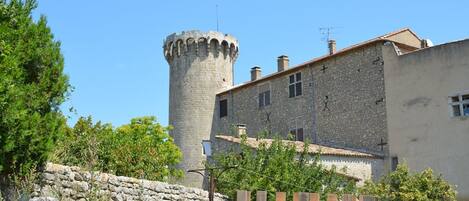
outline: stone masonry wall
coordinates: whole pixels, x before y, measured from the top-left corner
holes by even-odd
[[[42,178],[38,185],[36,185],[34,193],[33,192],[31,201],[60,200],[114,200],[118,201],[123,200],[138,200],[155,201],[166,200],[189,201],[199,201],[208,200],[208,193],[202,189],[190,188],[179,185],[173,185],[166,183],[126,177],[97,172],[92,172],[84,171],[77,167],[71,167],[49,163],[42,174]],[[228,200],[226,196],[215,194],[215,200],[220,201]]]
[[[233,65],[236,59],[238,52],[237,42],[234,37],[217,32],[188,31],[180,34],[173,34],[167,37],[164,48],[165,56],[170,67],[169,112],[169,124],[175,127],[169,133],[183,153],[183,158],[177,167],[185,171],[203,168],[203,163],[206,159],[201,146],[202,140],[209,140],[212,129],[212,120],[215,113],[215,104],[216,93],[232,86],[233,74]],[[201,188],[203,184],[203,177],[196,174],[187,174],[183,179],[181,183],[186,186],[196,187]]]
[[[383,153],[379,144],[382,138],[387,143],[383,63],[381,52],[382,43],[375,43],[309,65],[305,67],[291,69],[286,73],[270,79],[262,80],[253,85],[231,91],[217,96],[218,100],[228,99],[228,116],[214,120],[218,128],[218,133],[233,134],[232,126],[238,124],[246,124],[248,135],[255,137],[258,132],[266,130],[285,136],[291,130],[295,128],[303,128],[305,138],[309,138],[314,143],[336,147],[354,149],[379,154]],[[289,76],[298,72],[302,72],[302,82],[303,94],[290,99],[288,95]],[[258,95],[267,88],[270,88],[271,105],[259,109]]]
[[[333,58],[313,66],[314,94],[314,101],[316,104],[316,124],[317,129],[318,143],[327,145],[357,149],[370,152],[384,154],[379,145],[382,139],[387,143],[386,115],[386,101],[384,84],[383,59],[381,49],[383,43],[375,43],[370,45]],[[327,69],[323,72],[324,67]]]

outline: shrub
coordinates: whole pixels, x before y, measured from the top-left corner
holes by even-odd
[[[156,117],[142,117],[132,119],[130,123],[119,127],[114,130],[110,124],[93,123],[91,117],[86,118],[80,118],[62,142],[60,148],[56,150],[55,156],[51,161],[68,165],[74,165],[111,173],[122,176],[126,176],[153,180],[166,181],[173,177],[178,178],[182,176],[182,171],[173,167],[182,159],[182,154],[171,138],[168,134],[169,127],[165,127],[156,122]]]
[[[206,165],[210,168],[214,166],[223,168],[213,170],[213,174],[220,175],[217,179],[217,190],[221,193],[234,197],[237,190],[246,190],[251,191],[264,190],[269,192],[269,200],[275,200],[275,192],[286,192],[290,198],[294,192],[319,192],[324,196],[327,192],[340,194],[354,192],[355,188],[355,182],[336,173],[334,168],[329,170],[324,167],[319,161],[320,159],[319,155],[308,155],[306,146],[302,153],[297,153],[294,143],[287,143],[277,138],[273,140],[272,144],[269,147],[265,142],[261,142],[259,148],[255,150],[248,146],[244,136],[239,151],[232,150],[226,153],[222,153],[214,156],[214,165]],[[224,170],[228,167],[230,169]]]
[[[366,182],[365,186],[361,189],[361,193],[372,195],[376,197],[380,200],[399,201],[440,201],[444,200],[455,201],[456,193],[453,187],[440,176],[435,177],[431,169],[427,169],[419,173],[412,174],[406,165],[399,165],[395,171],[384,177],[379,182],[375,183],[370,181]]]

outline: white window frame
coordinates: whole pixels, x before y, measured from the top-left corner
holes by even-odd
[[[469,112],[465,114],[464,107],[464,105],[468,105],[469,108],[469,99],[463,100],[463,96],[469,96],[469,90],[467,90],[465,91],[453,94],[449,96],[448,97],[448,101],[450,117],[456,118],[461,117],[469,117]],[[453,109],[454,106],[459,106],[459,114],[461,115],[455,115],[455,113]],[[459,99],[456,101],[452,101],[454,100],[452,99],[457,97]]]

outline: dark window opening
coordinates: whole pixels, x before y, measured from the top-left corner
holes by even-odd
[[[290,134],[293,135],[293,136],[296,142],[297,141],[302,141],[302,142],[304,141],[304,137],[303,128],[297,128],[299,129],[294,129],[290,131]]]
[[[465,116],[469,116],[469,103],[465,104],[463,104],[463,115]]]
[[[302,95],[302,88],[301,81],[300,83],[296,83],[296,96],[298,96]]]
[[[221,100],[219,101],[220,111],[220,118],[224,117],[228,115],[227,100],[225,99],[226,100]]]
[[[270,105],[270,91],[266,91],[259,94],[259,106],[260,108]]]
[[[290,85],[289,88],[289,97],[291,98],[295,96],[295,85]]]
[[[292,84],[295,82],[295,75],[290,75],[289,78],[289,83]]]
[[[392,157],[391,166],[391,170],[394,171],[396,170],[399,162],[398,161],[398,157]]]
[[[299,72],[295,74],[289,76],[289,96],[290,98],[303,95],[302,94],[302,91],[301,72]]]

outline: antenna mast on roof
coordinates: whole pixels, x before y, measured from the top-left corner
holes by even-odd
[[[337,28],[335,27],[320,27],[319,30],[320,34],[324,36],[320,39],[323,41],[329,42],[327,41],[331,40],[331,35],[333,34],[333,30]]]
[[[324,37],[321,38],[321,40],[326,42],[329,50],[329,54],[334,54],[336,50],[336,42],[333,38],[332,40],[332,34],[334,33],[336,33],[332,31],[341,27],[320,27],[319,30],[320,34]]]

